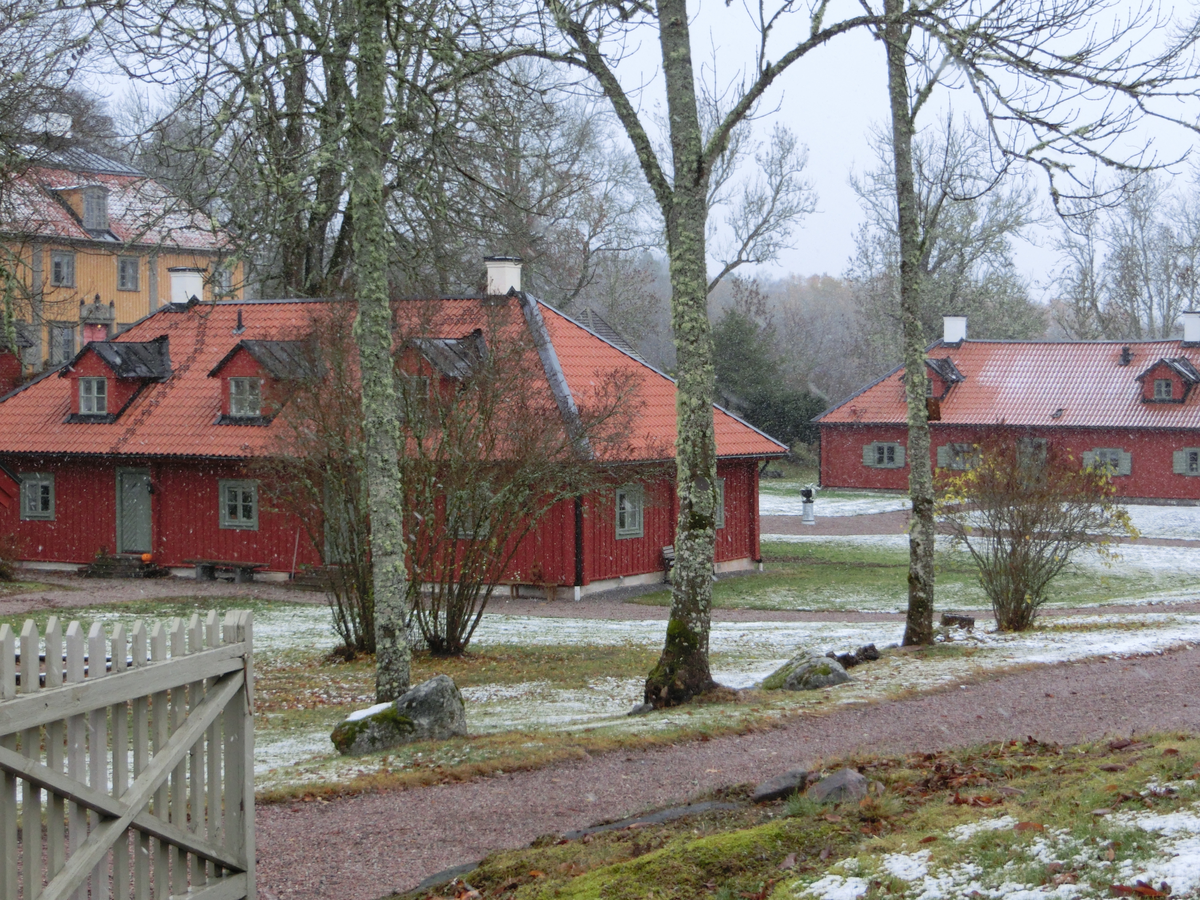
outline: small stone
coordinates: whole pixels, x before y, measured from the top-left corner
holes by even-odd
[[[852,680],[843,667],[836,659],[803,654],[795,657],[763,681],[762,688],[768,690],[812,690],[844,683]]]
[[[855,655],[859,663],[879,660],[881,657],[880,653],[874,644],[872,643],[861,647],[857,650]]]
[[[356,755],[373,752],[420,740],[441,740],[467,734],[463,697],[451,679],[445,675],[439,675],[411,689],[391,704],[380,704],[365,715],[360,714],[339,724],[330,735],[337,750],[344,755]]]
[[[808,789],[807,795],[815,801],[825,803],[837,803],[849,800],[859,800],[867,796],[868,780],[854,769],[840,769],[818,782]]]
[[[649,703],[640,703],[642,704],[635,705],[627,715],[634,716],[643,715],[651,712],[654,710],[654,706]]]
[[[795,769],[760,783],[754,790],[751,799],[753,803],[764,803],[786,798],[804,789],[808,774],[807,770]]]

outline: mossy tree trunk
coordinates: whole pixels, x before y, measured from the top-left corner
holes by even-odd
[[[708,660],[712,578],[715,544],[716,460],[713,412],[714,376],[712,338],[707,312],[708,277],[705,238],[708,213],[708,169],[703,165],[704,143],[699,118],[685,0],[659,0],[657,7],[670,129],[674,180],[670,203],[664,208],[672,289],[672,322],[677,353],[677,429],[676,452],[678,511],[672,603],[663,653],[645,683],[645,701],[659,707],[681,703],[713,686]]]
[[[408,689],[410,678],[410,650],[405,629],[406,605],[401,481],[398,460],[399,433],[397,400],[392,358],[392,319],[388,287],[388,234],[384,208],[383,153],[380,136],[383,132],[386,65],[383,35],[385,12],[384,0],[357,0],[358,32],[357,93],[351,108],[351,203],[355,211],[353,240],[354,286],[359,310],[354,331],[359,353],[362,388],[363,429],[366,446],[366,474],[371,527],[371,549],[375,622],[377,703],[394,700]]]
[[[908,604],[903,644],[908,645],[931,643],[933,634],[935,525],[933,486],[926,393],[928,380],[925,364],[925,349],[920,317],[922,297],[920,216],[913,169],[913,146],[916,109],[910,94],[906,65],[912,26],[905,21],[903,0],[886,0],[883,39],[886,51],[900,250],[900,300],[908,432],[906,457],[909,467],[909,488],[913,510],[910,528],[910,561],[908,579]]]

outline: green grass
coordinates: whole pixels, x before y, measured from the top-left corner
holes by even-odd
[[[860,876],[867,882],[867,898],[918,895],[921,885],[892,875],[882,865],[885,855],[926,853],[929,872],[953,879],[968,865],[978,867],[971,877],[992,890],[1005,882],[1031,889],[1077,883],[1087,896],[1108,896],[1110,886],[1158,853],[1162,838],[1110,813],[1194,811],[1200,797],[1195,781],[1200,768],[1200,740],[1188,735],[1160,735],[1130,749],[1115,749],[1103,743],[1064,748],[1035,741],[994,744],[954,752],[896,757],[861,756],[827,763],[826,771],[848,765],[859,769],[873,784],[865,800],[830,807],[801,798],[775,804],[709,813],[664,824],[603,832],[568,842],[550,834],[524,849],[492,853],[466,879],[482,900],[591,900],[795,898],[809,885],[826,876]],[[995,820],[1010,816],[1007,826],[949,837],[951,829]],[[456,895],[452,889],[395,895],[412,900]],[[745,786],[722,791],[716,799],[745,799]],[[946,896],[970,896],[969,887],[949,890]],[[1170,790],[1147,786],[1174,783]]]
[[[907,551],[881,546],[832,541],[799,543],[763,542],[764,572],[723,577],[714,586],[713,607],[732,609],[829,611],[904,611],[907,601]],[[1166,571],[1123,573],[1118,564],[1104,571],[1078,567],[1053,581],[1045,609],[1094,606],[1157,592],[1200,588],[1200,576]],[[940,551],[937,556],[937,580],[939,609],[990,610],[990,606],[969,556],[962,552]],[[629,601],[643,605],[669,606],[670,592],[664,589]]]

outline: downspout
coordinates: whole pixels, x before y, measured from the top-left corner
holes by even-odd
[[[584,522],[582,497],[577,495],[574,499],[574,538],[575,558],[574,601],[580,601],[584,579],[584,541],[583,528]]]

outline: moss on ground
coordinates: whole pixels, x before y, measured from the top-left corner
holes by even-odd
[[[951,752],[893,757],[862,756],[827,764],[829,771],[844,764],[855,767],[873,782],[864,801],[825,807],[805,799],[710,813],[659,825],[614,830],[569,841],[550,834],[528,848],[491,854],[466,880],[482,900],[672,900],[793,897],[823,876],[857,874],[867,879],[869,897],[904,894],[908,883],[888,873],[880,861],[889,854],[926,854],[930,870],[946,871],[968,863],[977,867],[984,882],[992,875],[1034,888],[1074,883],[1105,896],[1124,862],[1135,865],[1155,855],[1158,836],[1130,825],[1121,812],[1170,812],[1200,802],[1200,738],[1177,734],[1064,748],[1027,739]],[[395,895],[409,900],[454,896],[456,888]],[[1060,861],[1046,847],[1068,848]]]

